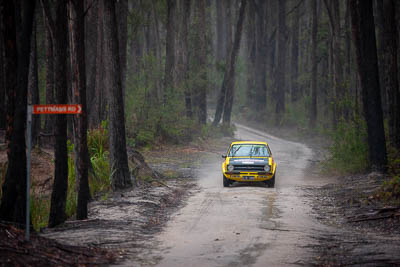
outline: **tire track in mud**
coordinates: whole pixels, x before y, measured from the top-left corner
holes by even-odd
[[[207,193],[207,194],[205,197],[198,210],[198,215],[196,219],[194,220],[193,224],[189,227],[188,232],[189,233],[193,231],[201,221],[202,217],[207,214],[208,211],[214,202],[214,200],[211,194]]]

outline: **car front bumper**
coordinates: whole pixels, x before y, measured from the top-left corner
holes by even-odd
[[[241,182],[261,181],[265,181],[273,178],[273,173],[261,172],[223,172],[224,176],[228,179]]]

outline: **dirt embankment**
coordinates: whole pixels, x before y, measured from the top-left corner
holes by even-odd
[[[378,189],[386,178],[382,175],[377,173],[337,177],[336,182],[317,188],[307,188],[305,194],[313,200],[311,204],[316,218],[323,223],[332,227],[336,231],[324,233],[317,238],[319,244],[313,248],[320,254],[317,260],[319,265],[328,266],[347,266],[351,265],[362,266],[400,266],[400,206],[386,204],[375,197]]]
[[[63,244],[51,239],[43,237],[35,233],[32,234],[29,242],[25,242],[25,232],[9,225],[0,224],[0,266],[87,266],[85,265],[96,266],[110,264],[116,262],[119,254],[115,251],[111,251],[96,247],[85,247]]]

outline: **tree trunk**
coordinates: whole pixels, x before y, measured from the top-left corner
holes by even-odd
[[[93,100],[97,99],[96,90],[96,73],[97,51],[97,44],[98,34],[97,32],[99,20],[98,17],[98,11],[99,1],[85,0],[85,9],[88,9],[87,13],[85,17],[85,59],[86,73],[87,99],[88,107],[91,106],[87,110],[87,118],[90,125],[92,127],[97,125],[92,118],[94,111],[94,107],[96,104]]]
[[[226,59],[225,66],[223,83],[220,90],[218,95],[217,100],[216,110],[213,123],[214,126],[218,125],[221,119],[223,112],[225,103],[227,87],[228,87],[229,77],[230,65],[232,65],[231,61],[232,57],[232,37],[231,28],[232,30],[231,23],[231,7],[230,0],[222,0],[225,4],[226,11],[226,15],[224,24],[226,28],[226,39],[227,49],[231,55],[230,57],[224,56]]]
[[[232,7],[231,1],[233,0],[222,0],[225,1],[224,6],[226,10],[224,18],[225,18],[224,23],[226,32],[225,36],[226,38],[224,42],[225,46],[226,47],[222,50],[226,53],[224,55],[225,61],[225,67],[228,66],[229,62],[229,58],[231,55],[233,43],[232,42],[232,30],[233,26],[232,11]]]
[[[312,73],[311,82],[311,101],[310,120],[309,124],[311,128],[315,128],[316,124],[317,116],[317,69],[318,65],[317,60],[317,39],[318,27],[317,8],[317,4],[316,0],[311,0],[312,23],[312,33],[311,38],[312,42],[311,55]]]
[[[140,34],[142,26],[142,22],[136,21],[130,24],[131,28],[130,31],[129,46],[128,65],[127,70],[128,68],[129,75],[133,75],[137,74],[140,69],[140,61],[143,55],[143,42],[141,42]],[[129,13],[134,14],[138,16],[142,16],[142,12],[141,12],[139,2],[134,2],[129,4]]]
[[[255,29],[255,23],[254,19],[256,12],[254,2],[250,1],[248,6],[247,25],[246,37],[247,49],[247,78],[246,101],[246,106],[250,108],[254,109],[253,103],[256,99],[255,84],[254,79],[255,81],[255,70],[256,52]],[[216,2],[221,2],[220,0]]]
[[[55,121],[55,170],[53,188],[51,198],[51,203],[49,219],[49,227],[54,227],[62,223],[66,220],[66,215],[65,211],[68,185],[68,165],[67,142],[67,120],[66,115],[57,115]],[[68,28],[67,5],[67,0],[57,1],[55,4],[55,21],[52,17],[47,1],[41,0],[44,7],[51,31],[54,35],[54,60],[56,104],[67,104],[67,98],[68,86],[67,79],[67,64]]]
[[[207,65],[206,58],[207,60],[206,41],[206,23],[205,4],[205,0],[196,0],[197,4],[196,8],[198,13],[198,32],[199,36],[198,43],[198,53],[197,51],[199,69],[200,75],[199,80],[197,83],[197,90],[198,116],[198,120],[200,124],[205,125],[207,120]]]
[[[104,10],[104,49],[106,77],[106,83],[108,90],[109,124],[110,161],[110,165],[111,181],[113,190],[117,190],[126,188],[132,186],[132,183],[129,171],[126,146],[125,121],[121,79],[120,72],[120,64],[117,23],[115,9],[115,1],[103,0]]]
[[[54,93],[54,53],[54,42],[49,23],[49,21],[44,12],[45,30],[45,41],[46,53],[45,57],[46,73],[46,104],[55,104]],[[45,121],[44,129],[47,134],[53,134],[55,121],[55,115],[44,115]]]
[[[380,80],[381,89],[382,111],[383,109],[384,118],[390,118],[390,109],[388,101],[390,101],[388,98],[388,93],[385,89],[385,79],[384,81],[385,75],[384,65],[385,59],[385,51],[386,47],[384,46],[385,40],[385,36],[384,21],[386,18],[386,14],[384,11],[383,0],[374,0],[375,8],[375,14],[374,19],[375,19],[377,43],[378,59],[379,76]]]
[[[104,61],[104,33],[103,26],[104,6],[103,1],[98,1],[97,30],[96,62],[95,66],[96,66],[95,93],[90,105],[89,114],[89,122],[90,128],[96,127],[100,124],[102,120],[106,118],[105,110],[104,108],[106,103],[105,94],[106,89],[104,83],[105,70]]]
[[[36,34],[37,24],[34,18],[31,40],[30,63],[29,68],[28,91],[28,104],[39,104],[39,98],[38,77],[38,73],[37,50],[37,43]],[[41,124],[40,115],[36,115],[32,117],[32,145],[35,146],[38,144],[40,133]]]
[[[0,207],[0,220],[15,223],[17,227],[21,227],[25,224],[26,200],[26,149],[25,136],[27,97],[27,91],[28,81],[31,37],[33,17],[35,6],[35,1],[26,0],[20,2],[22,9],[16,9],[14,5],[14,1],[1,1],[0,6],[3,11],[2,17],[4,28],[5,53],[6,81],[6,88],[8,97],[6,101],[16,101],[11,105],[7,104],[7,108],[13,106],[14,110],[8,110],[8,132],[10,137],[8,147],[8,166],[2,190],[2,197]],[[15,16],[17,12],[21,12],[21,25],[19,26],[18,37],[16,34]]]
[[[348,110],[344,105],[344,101],[346,96],[343,84],[343,63],[341,59],[341,45],[340,14],[340,10],[339,1],[333,0],[324,0],[328,13],[332,37],[333,61],[334,86],[335,90],[334,101],[334,112],[335,114],[333,123],[335,128],[339,119],[343,119],[341,118],[348,119]]]
[[[300,12],[300,8],[296,6],[296,9],[292,19],[292,36],[291,59],[291,73],[290,71],[291,77],[291,102],[295,102],[299,99],[300,93],[299,95],[298,80],[298,66],[299,44],[299,34]]]
[[[276,118],[275,125],[278,126],[281,124],[285,110],[285,75],[286,69],[285,65],[286,61],[286,41],[287,43],[286,36],[286,0],[279,0],[278,24],[278,58],[276,75],[277,79],[276,109],[275,110],[276,114]]]
[[[73,64],[73,87],[74,103],[80,103],[82,106],[82,113],[74,117],[75,142],[76,170],[77,170],[76,175],[78,197],[77,202],[77,219],[80,220],[86,219],[88,215],[87,209],[87,205],[90,195],[88,180],[88,173],[89,159],[87,143],[87,117],[86,94],[86,79],[85,56],[85,47],[84,38],[85,34],[84,21],[84,6],[81,0],[70,1],[70,9],[72,29],[72,37],[71,56]]]
[[[156,46],[155,44],[156,50],[156,55],[160,69],[163,64],[162,61],[163,63],[162,49],[163,45],[161,41],[160,34],[160,27],[159,22],[158,15],[156,12],[156,7],[157,5],[156,0],[152,0],[152,14],[154,21],[153,25],[153,29],[155,34],[156,39],[155,37]],[[154,98],[154,102],[157,106],[159,102],[160,102],[162,86],[162,82],[163,82],[161,78],[157,78],[159,79],[156,79],[156,85],[152,93],[152,98]]]
[[[369,162],[372,170],[385,171],[387,162],[386,146],[383,122],[379,81],[379,75],[377,59],[377,53],[374,21],[372,7],[372,0],[350,0],[350,7],[352,24],[353,40],[356,52],[356,57],[361,84],[364,115],[367,125],[369,156]]]
[[[232,49],[231,50],[231,57],[227,84],[226,97],[225,106],[224,104],[223,124],[229,127],[231,120],[231,114],[234,97],[235,77],[235,73],[236,59],[239,52],[243,25],[245,11],[245,7],[247,2],[246,0],[241,0],[241,4],[239,14],[238,21],[236,27],[235,37]]]
[[[120,0],[116,2],[116,14],[118,14],[117,19],[118,28],[119,44],[119,49],[121,68],[121,81],[122,87],[123,97],[125,100],[126,82],[126,77],[127,55],[127,51],[128,29],[128,0]]]
[[[180,75],[179,81],[181,85],[184,89],[186,118],[192,118],[192,94],[191,89],[187,82],[189,78],[188,49],[188,28],[190,20],[190,12],[191,0],[182,0],[182,16],[181,41],[181,45],[179,71],[178,75]]]
[[[350,16],[349,3],[348,0],[346,4],[345,21],[344,29],[345,31],[345,59],[346,61],[344,65],[345,65],[345,77],[346,81],[349,86],[349,91],[350,95],[354,94],[352,79],[353,78],[352,71],[352,60],[351,39],[351,35]]]
[[[266,70],[267,65],[266,56],[267,58],[266,51],[266,39],[267,39],[265,22],[268,18],[265,14],[266,1],[262,0],[253,3],[256,3],[256,26],[255,24],[256,32],[256,45],[255,68],[255,85],[257,98],[255,100],[255,108],[257,113],[256,119],[261,119],[260,117],[264,112],[267,103]]]
[[[278,21],[277,16],[277,7],[278,1],[270,1],[269,4],[268,16],[271,18],[270,29],[271,33],[268,37],[268,48],[269,46],[268,53],[268,72],[272,74],[274,76],[273,77],[272,81],[275,82],[276,78],[276,46],[277,41],[276,40],[278,24],[277,21]]]
[[[217,19],[216,23],[217,47],[216,58],[217,70],[219,69],[218,66],[225,63],[226,47],[227,47],[226,42],[226,26],[225,21],[225,19],[226,21],[224,9],[225,11],[225,6],[224,6],[226,1],[222,0],[218,1],[216,1],[216,13]]]
[[[175,81],[174,82],[175,70],[175,22],[176,4],[176,0],[167,0],[167,24],[166,47],[166,60],[165,64],[164,87],[164,104],[167,104],[169,99],[171,98],[174,90],[173,89]]]
[[[5,41],[4,43],[3,24],[3,18],[2,20],[3,15],[1,13],[0,24],[0,129],[6,129],[6,113],[7,115],[6,106],[6,97],[5,76],[5,72],[4,68],[5,62],[4,47]]]
[[[391,144],[396,148],[400,150],[400,97],[398,79],[398,74],[397,51],[398,47],[397,30],[397,25],[395,9],[395,0],[383,0],[384,18],[383,37],[384,57],[383,70],[385,91],[389,97],[389,135]]]

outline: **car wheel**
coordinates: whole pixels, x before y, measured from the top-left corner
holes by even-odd
[[[274,188],[275,182],[275,174],[272,178],[266,181],[267,186],[271,188]]]
[[[223,186],[225,187],[229,187],[229,186],[231,183],[229,179],[227,179],[223,174]]]

